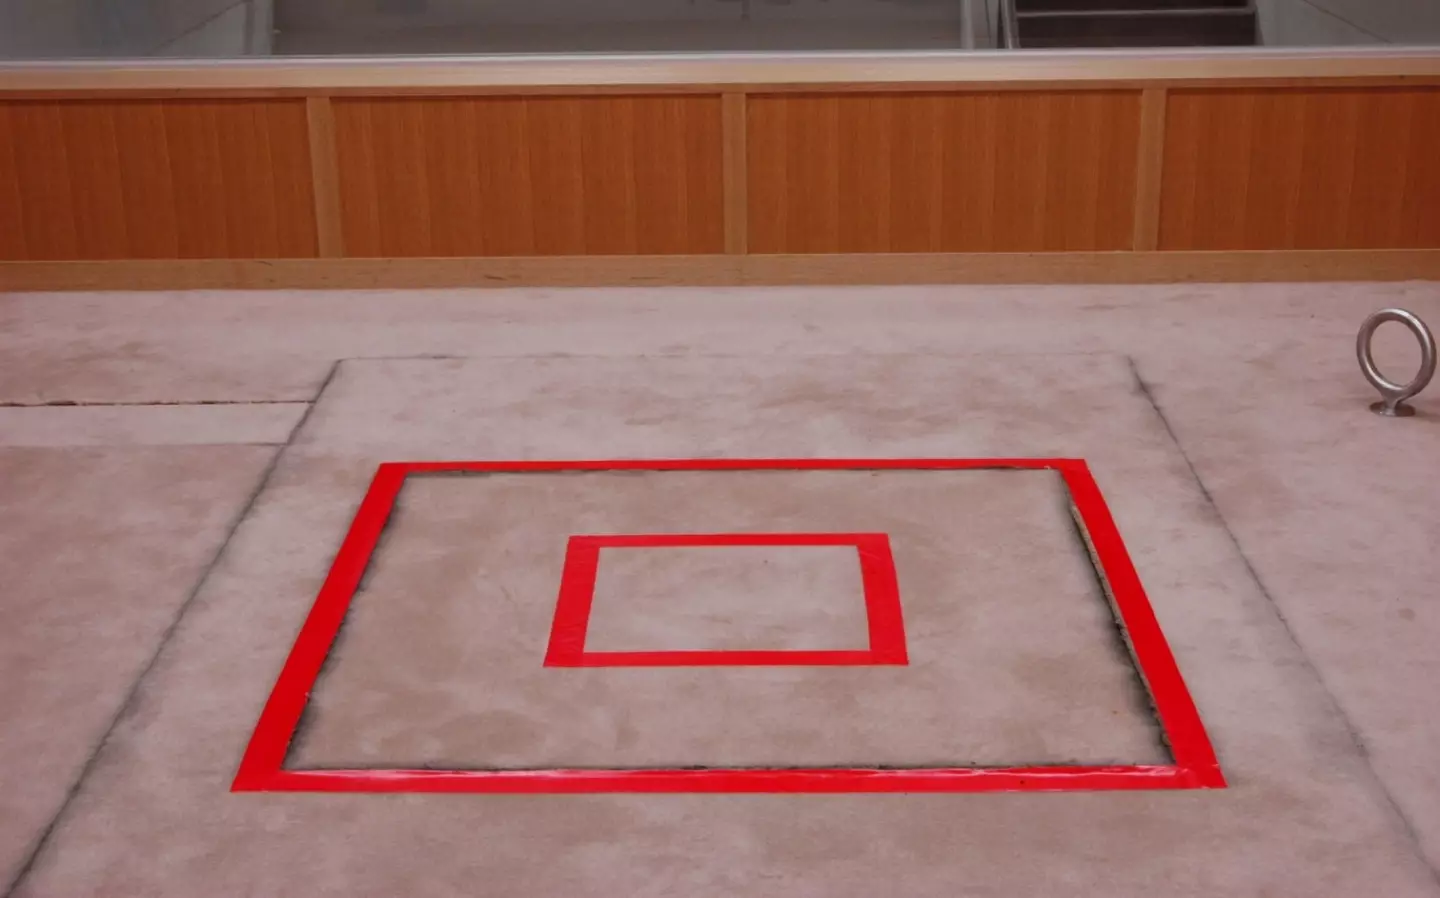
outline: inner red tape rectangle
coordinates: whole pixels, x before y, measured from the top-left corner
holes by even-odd
[[[550,667],[844,665],[903,665],[907,663],[903,620],[894,563],[887,535],[870,533],[815,533],[807,534],[693,534],[573,536],[569,539],[552,631],[544,663]],[[744,650],[609,652],[586,651],[585,644],[601,548],[717,547],[722,546],[853,546],[858,552],[869,636],[868,650],[792,650],[762,651]]]

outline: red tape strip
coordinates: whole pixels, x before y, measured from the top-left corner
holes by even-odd
[[[903,665],[908,663],[897,577],[887,536],[867,533],[741,534],[713,534],[583,535],[570,537],[545,664],[552,667],[580,667]],[[868,622],[870,647],[864,650],[746,651],[741,650],[592,652],[584,648],[602,548],[718,547],[722,546],[855,546],[858,555]]]

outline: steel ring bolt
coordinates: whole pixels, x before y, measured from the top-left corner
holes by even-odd
[[[1379,311],[1368,317],[1362,325],[1357,338],[1357,357],[1365,377],[1380,393],[1384,400],[1369,406],[1373,412],[1390,417],[1409,417],[1415,414],[1414,408],[1404,402],[1421,392],[1431,382],[1436,370],[1436,349],[1434,337],[1424,322],[1411,312],[1393,308]],[[1402,323],[1419,340],[1421,351],[1421,365],[1415,377],[1406,384],[1396,384],[1384,377],[1377,368],[1373,359],[1372,344],[1374,334],[1380,325],[1389,322]]]

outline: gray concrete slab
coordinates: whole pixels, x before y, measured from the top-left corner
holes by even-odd
[[[1072,355],[1066,359],[906,358],[483,361],[347,364],[168,646],[21,889],[20,895],[124,894],[410,895],[489,894],[631,895],[752,893],[767,883],[795,895],[1056,895],[1340,895],[1435,896],[1440,890],[1328,695],[1256,581],[1122,358]],[[536,458],[573,454],[577,445],[598,456],[899,455],[1081,455],[1091,459],[1230,778],[1232,788],[1218,792],[952,796],[666,796],[520,797],[228,795],[225,791],[250,728],[376,461],[404,457]]]
[[[5,513],[0,519],[0,610],[4,633],[0,664],[0,876],[8,883],[56,813],[180,609],[258,482],[275,449],[262,447],[0,448],[0,489]]]
[[[795,360],[818,355],[1115,352],[1131,355],[1147,380],[1304,653],[1293,663],[1314,665],[1394,799],[1436,863],[1440,861],[1439,799],[1429,764],[1440,706],[1426,690],[1440,625],[1423,612],[1436,578],[1428,560],[1433,519],[1423,508],[1438,495],[1425,476],[1429,430],[1355,430],[1350,416],[1371,400],[1351,361],[1353,334],[1365,313],[1398,304],[1440,322],[1440,284],[1110,286],[516,291],[0,295],[0,402],[96,401],[307,400],[337,358],[363,356],[783,356]],[[781,807],[734,801],[751,809],[751,828],[705,828],[755,864],[695,866],[702,883],[753,892],[770,826],[789,826],[813,838],[815,864],[863,863],[877,855],[909,857],[921,888],[930,856],[950,850],[926,819],[901,828],[837,829],[835,821],[865,815],[865,805],[791,802]],[[492,802],[578,851],[618,858],[619,846],[595,846],[585,829],[537,819],[526,802]],[[338,485],[333,520],[302,501],[287,507],[282,522],[342,531],[355,484]],[[1010,795],[1002,802],[975,798],[1001,811],[994,825],[1019,830],[1052,805]],[[626,806],[639,826],[660,828],[701,821],[666,801]],[[408,860],[376,880],[378,891],[417,893]],[[1110,894],[1108,877],[1081,884],[1060,876],[1047,894]],[[1381,365],[1402,369],[1413,354],[1381,328]],[[1193,871],[1215,892],[1244,894],[1227,868]],[[134,438],[122,430],[66,431],[35,442]],[[1335,894],[1326,884],[1303,880],[1270,884],[1274,894]],[[1061,833],[1065,845],[1104,844],[1102,829]],[[1422,416],[1440,417],[1440,392],[1418,401]],[[316,483],[335,482],[335,472],[322,464],[309,473]],[[268,565],[299,551],[282,543],[273,546]],[[787,893],[806,894],[804,876],[785,880]],[[471,843],[455,838],[436,850],[468,851]],[[848,839],[864,837],[872,850],[852,853]],[[1391,457],[1395,463],[1367,469],[1370,457]],[[284,811],[274,811],[267,825],[284,826]],[[919,807],[949,804],[943,797],[920,801]],[[1306,426],[1323,409],[1324,427]],[[303,595],[318,583],[288,586]],[[676,445],[652,430],[660,448]],[[407,853],[408,842],[380,850]],[[1304,855],[1280,855],[1300,867]]]
[[[245,403],[230,405],[161,405],[0,407],[0,446],[103,446],[260,444],[283,445],[308,407],[308,403]]]
[[[1236,347],[1306,339],[1346,341],[1367,312],[1391,303],[1440,317],[1440,286],[1419,284],[1298,284],[1039,287],[739,288],[559,290],[555,289],[413,291],[0,294],[0,402],[95,401],[309,400],[336,358],[395,356],[717,355],[1119,351],[1136,356],[1233,352]]]
[[[858,550],[853,546],[697,546],[601,548],[584,646],[587,651],[696,651],[851,650],[869,647],[868,623]],[[835,524],[827,521],[826,532],[833,531]]]
[[[1261,580],[1325,684],[1346,711],[1372,763],[1415,828],[1432,863],[1440,862],[1440,776],[1434,761],[1440,741],[1440,713],[1433,684],[1440,683],[1440,610],[1433,599],[1440,591],[1440,513],[1434,481],[1440,449],[1440,392],[1433,390],[1414,401],[1422,414],[1411,419],[1385,419],[1364,410],[1377,396],[1359,377],[1344,345],[1298,342],[1247,351],[1225,360],[1178,357],[1143,368],[1157,399]],[[1385,342],[1391,376],[1404,382],[1413,373],[1414,339],[1399,343],[1392,333]]]

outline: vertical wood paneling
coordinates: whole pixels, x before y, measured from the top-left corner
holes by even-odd
[[[278,258],[315,256],[317,243],[304,101],[300,100],[177,100],[0,102],[0,258],[18,260],[70,260],[216,258]]]
[[[0,260],[46,260],[678,254],[1357,249],[1440,249],[1440,89],[1432,87],[1236,87],[757,95],[558,96],[0,101]]]
[[[1016,92],[994,93],[754,96],[749,101],[748,139],[750,251],[759,253],[1072,251],[1127,249],[1133,241],[1140,111],[1140,91]]]
[[[508,189],[483,200],[497,216],[506,216],[527,206],[532,226],[531,241],[522,245],[521,255],[561,255],[591,252],[586,240],[586,213],[596,220],[615,213],[584,194],[584,170],[587,156],[581,119],[582,100],[561,98],[497,102],[503,105],[514,102],[520,111],[519,128],[496,137],[514,142],[530,177],[530,194]],[[488,121],[492,106],[486,102],[486,108],[475,109],[477,117]]]
[[[1176,250],[1234,250],[1440,248],[1440,90],[1433,88],[1279,89],[1240,88],[1220,90],[1180,90],[1171,92],[1167,120],[1160,249]]]
[[[573,119],[579,123],[577,146],[580,151],[576,168],[580,177],[579,195],[590,208],[606,210],[606,215],[584,215],[584,207],[579,210],[583,224],[585,249],[590,253],[609,255],[638,252],[638,200],[643,192],[647,206],[663,202],[664,179],[659,172],[646,170],[647,185],[638,184],[635,150],[643,135],[637,134],[634,100],[622,100],[600,104],[571,100],[574,110]],[[657,230],[646,234],[652,241],[662,237]],[[662,116],[663,110],[657,106],[653,113]]]
[[[335,99],[334,103],[343,225],[347,252],[358,257],[719,253],[725,248],[722,179],[721,105],[719,96],[591,97],[540,97]]]

